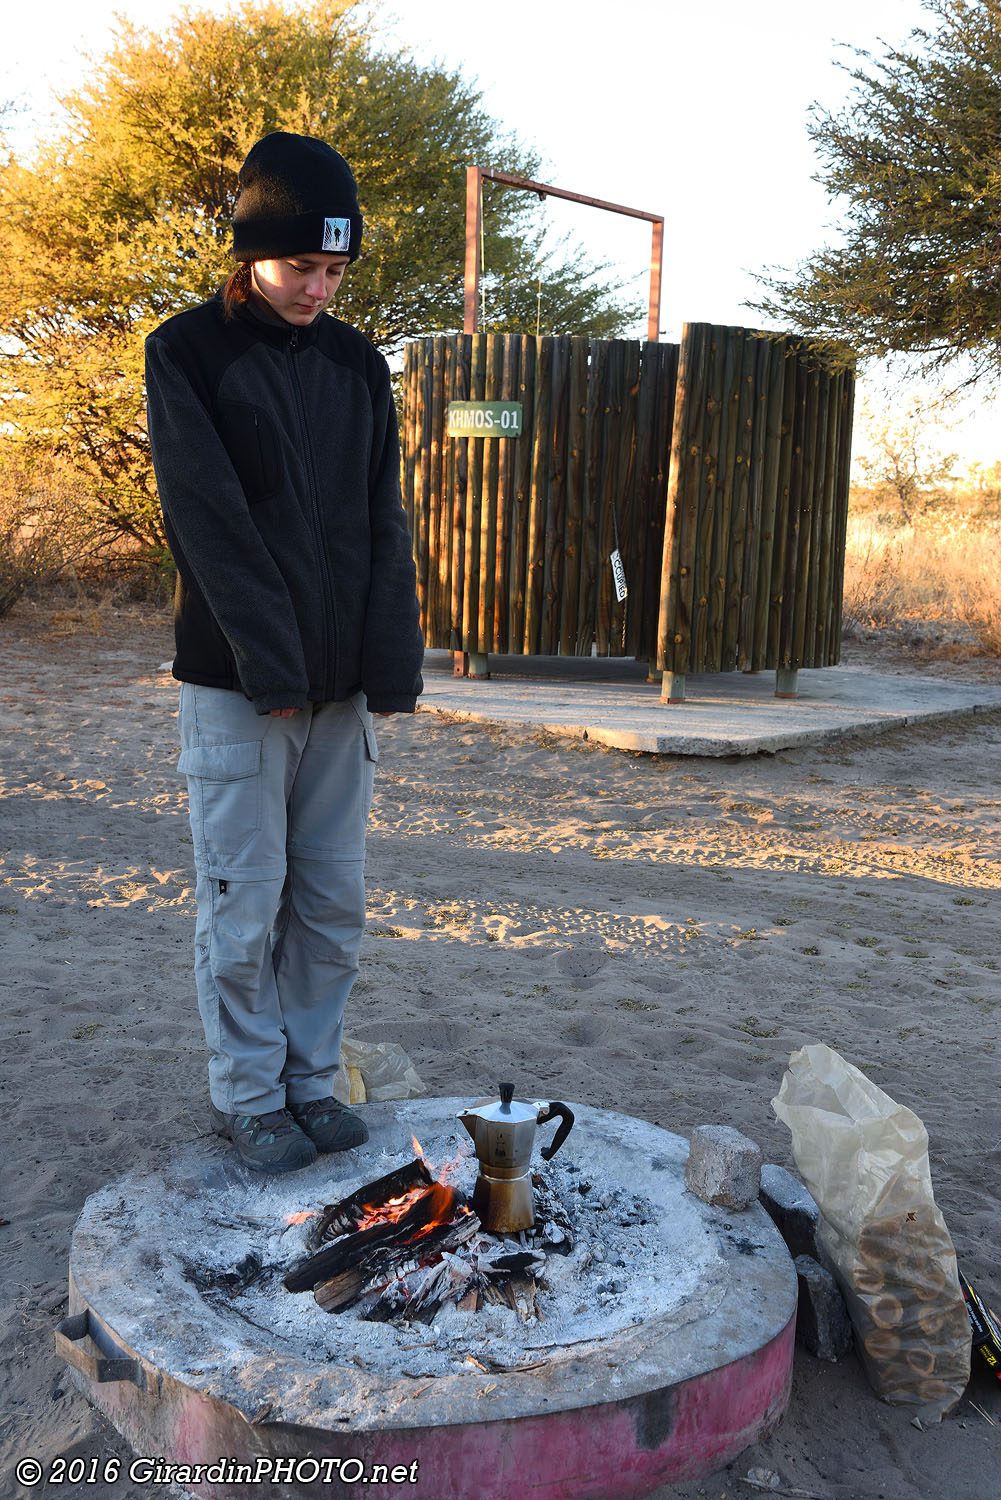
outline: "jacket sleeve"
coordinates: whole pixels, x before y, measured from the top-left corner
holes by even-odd
[[[369,486],[369,503],[372,555],[370,588],[365,623],[362,664],[364,688],[368,705],[373,712],[413,712],[423,687],[421,672],[424,644],[420,627],[412,544],[400,488],[400,452],[397,420],[387,364],[379,356],[377,381],[373,393],[373,438]]]
[[[308,700],[308,677],[297,623],[286,583],[254,524],[239,478],[201,398],[173,358],[164,340],[152,335],[146,342],[147,421],[156,479],[169,543],[183,582],[196,585],[233,652],[241,686],[261,715],[275,708],[306,708]]]

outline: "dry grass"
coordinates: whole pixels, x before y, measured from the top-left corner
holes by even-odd
[[[88,629],[97,610],[137,603],[166,606],[173,591],[174,569],[165,551],[159,552],[122,532],[109,528],[106,518],[96,513],[78,476],[65,463],[44,454],[30,454],[0,439],[0,619],[10,612],[20,600],[70,596]]]
[[[971,483],[929,493],[906,521],[898,509],[863,490],[853,490],[846,545],[844,615],[846,627],[927,626],[933,623],[968,639],[970,654],[1001,656],[1001,465],[986,475],[980,470]]]

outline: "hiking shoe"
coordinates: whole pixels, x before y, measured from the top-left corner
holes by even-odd
[[[285,1108],[260,1115],[239,1113],[225,1114],[213,1105],[211,1111],[213,1125],[217,1133],[231,1139],[240,1160],[252,1170],[275,1174],[289,1172],[308,1166],[317,1159],[317,1149]]]
[[[299,1104],[290,1103],[287,1110],[320,1153],[343,1151],[363,1144],[369,1138],[369,1131],[362,1119],[332,1096]]]

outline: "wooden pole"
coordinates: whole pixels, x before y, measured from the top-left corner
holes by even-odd
[[[498,525],[498,491],[502,438],[483,439],[483,497],[481,511],[478,631],[478,651],[485,654],[494,651],[494,615]],[[484,400],[497,400],[501,398],[503,376],[504,336],[500,334],[485,335],[486,347]]]
[[[437,610],[436,638],[439,645],[449,643],[452,619],[452,574],[453,508],[457,440],[444,435],[441,488],[438,523],[437,556],[439,602]],[[445,411],[451,401],[457,399],[457,370],[460,335],[450,335],[445,340],[444,395]]]
[[[402,450],[401,457],[401,485],[405,510],[412,539],[415,535],[414,494],[413,482],[415,449],[414,437],[415,415],[414,386],[417,344],[411,341],[405,346],[403,379],[404,405],[401,433]]]
[[[818,570],[818,588],[815,615],[813,651],[813,665],[819,667],[827,665],[827,650],[830,627],[831,597],[834,571],[832,554],[836,503],[835,490],[839,451],[841,408],[840,399],[842,382],[839,374],[832,374],[829,379],[828,394],[827,438],[821,490],[821,516]]]
[[[808,361],[805,438],[803,444],[802,484],[798,534],[798,552],[795,585],[796,592],[793,615],[792,658],[789,665],[796,670],[805,665],[805,643],[815,502],[818,432],[820,374],[815,357],[811,354]]]
[[[853,423],[855,375],[853,370],[846,370],[843,375],[841,395],[841,415],[839,425],[839,444],[836,486],[836,512],[833,544],[835,563],[832,584],[832,613],[827,654],[829,664],[835,664],[840,660],[847,519],[850,488],[850,469]]]
[[[532,462],[532,478],[527,550],[524,650],[526,654],[538,654],[541,624],[544,562],[544,540],[548,507],[549,447],[551,442],[553,338],[536,339],[537,351],[536,380],[536,416]]]
[[[794,648],[794,623],[801,538],[801,513],[804,482],[804,453],[806,438],[809,376],[805,349],[800,341],[796,347],[795,370],[795,391],[792,411],[790,472],[784,544],[782,598],[777,668],[788,672],[798,668]]]
[[[637,438],[637,412],[640,370],[640,347],[637,341],[623,341],[622,346],[622,374],[619,398],[616,405],[616,422],[618,455],[616,467],[615,500],[617,511],[618,544],[626,575],[627,589],[632,590],[634,564],[638,567],[638,557],[634,539],[633,525]],[[618,601],[611,575],[611,546],[608,555],[602,562],[609,572],[611,620],[610,655],[626,655],[626,624],[631,615],[631,600],[629,594],[624,601]]]
[[[663,671],[662,701],[680,701],[684,691],[683,679],[688,670],[691,640],[693,516],[702,458],[702,435],[704,416],[708,324],[693,324],[684,326],[677,382],[660,593],[657,666]]]
[[[510,597],[508,650],[513,653],[524,652],[526,595],[534,439],[537,422],[535,407],[536,399],[536,338],[529,336],[520,336],[520,369],[519,392],[523,407],[523,434],[517,441],[514,483],[514,502],[511,521],[512,534],[510,552],[509,593]]]
[[[658,356],[661,346],[648,340],[641,347],[636,423],[635,475],[630,536],[630,564],[628,572],[629,601],[625,655],[639,658],[649,656],[649,647],[644,645],[644,620],[646,611],[650,520],[654,499],[653,467],[657,420]]]
[[[776,520],[782,444],[782,419],[787,347],[785,339],[773,338],[771,343],[766,404],[759,540],[753,616],[753,635],[749,665],[751,670],[757,671],[774,664],[769,658],[768,634],[773,592],[773,568],[776,546]]]
[[[654,444],[651,461],[651,500],[644,550],[644,593],[642,654],[649,662],[649,677],[655,677],[657,670],[659,603],[675,401],[680,345],[657,345]]]
[[[772,351],[770,339],[759,336],[755,341],[754,398],[751,437],[750,479],[749,486],[750,498],[741,583],[740,616],[738,629],[737,664],[739,670],[751,671],[754,654],[754,624],[757,601],[758,561],[761,545],[761,530],[769,377]]]
[[[769,667],[782,665],[785,642],[784,630],[786,579],[786,561],[790,542],[791,516],[791,492],[797,405],[799,346],[793,339],[787,339],[785,347],[778,483],[776,493],[776,511],[770,580],[767,659]]]
[[[498,532],[496,550],[494,602],[494,650],[507,653],[511,650],[510,633],[511,598],[509,586],[512,514],[514,501],[514,479],[517,450],[520,439],[508,438],[500,441],[500,458],[497,511]],[[517,335],[504,335],[501,399],[506,402],[519,401],[519,375],[522,338]]]
[[[443,490],[444,444],[448,441],[445,437],[445,337],[440,335],[432,338],[431,365],[430,439],[430,458],[428,478],[428,544],[426,593],[428,617],[433,623],[433,632],[437,638],[441,614],[441,595],[442,587],[439,542],[444,501]]]
[[[479,286],[481,273],[482,197],[482,169],[477,166],[468,166],[466,170],[465,261],[464,274],[464,334],[475,334],[478,330],[478,316]]]
[[[655,344],[659,339],[659,333],[664,227],[664,218],[658,218],[653,221],[652,232],[651,263],[649,296],[647,340]]]
[[[579,653],[578,614],[581,584],[581,550],[583,513],[585,497],[585,457],[588,367],[588,339],[577,337],[570,340],[568,461],[566,475],[565,538],[560,633],[560,654],[570,655]]]
[[[421,339],[421,348],[417,394],[416,422],[415,503],[415,523],[414,538],[416,559],[417,591],[422,622],[427,620],[428,516],[427,502],[430,455],[430,432],[429,428],[431,365],[431,338]]]
[[[560,644],[561,598],[564,586],[564,543],[566,508],[566,479],[569,414],[569,365],[570,341],[568,337],[559,337],[554,340],[552,382],[551,431],[549,451],[548,499],[545,528],[540,652],[547,655],[558,653]]]
[[[596,635],[598,655],[609,655],[613,618],[613,597],[612,576],[609,560],[614,544],[613,504],[617,499],[618,471],[618,436],[621,430],[623,371],[623,347],[620,340],[609,344],[605,401],[601,413],[602,455],[598,510],[597,601]]]
[[[598,532],[601,484],[602,430],[609,345],[608,341],[592,340],[589,346],[589,366],[585,436],[584,499],[582,519],[581,576],[578,610],[578,654],[589,656],[595,640],[597,624],[599,563],[599,537]]]
[[[713,661],[707,654],[713,595],[712,578],[714,547],[718,548],[721,542],[716,525],[717,480],[720,460],[725,352],[728,330],[721,327],[712,327],[708,333],[706,405],[703,448],[697,508],[697,532],[693,608],[691,665],[693,670],[712,670]]]
[[[823,527],[823,502],[827,452],[831,373],[818,359],[817,364],[817,411],[816,434],[813,447],[812,506],[810,521],[810,556],[806,582],[807,590],[801,666],[816,667],[817,631]]]
[[[468,438],[452,439],[455,455],[452,518],[451,603],[451,626],[450,649],[461,654],[465,653],[463,622],[465,590],[465,550],[466,512],[468,500]],[[470,390],[471,336],[464,334],[456,337],[455,400],[468,400]]]
[[[753,434],[757,340],[750,334],[745,334],[742,347],[740,373],[740,392],[737,413],[737,446],[733,504],[729,531],[726,573],[726,601],[722,663],[723,670],[733,670],[737,664],[738,644],[745,553],[751,517],[751,464],[753,452]]]
[[[724,670],[727,593],[727,573],[730,543],[738,441],[744,330],[733,326],[724,329],[720,411],[719,453],[713,499],[714,523],[712,555],[709,573],[711,589],[707,638],[706,669],[712,671]]]
[[[463,649],[469,654],[482,651],[478,643],[482,487],[484,439],[469,439],[470,448],[465,525],[463,624]],[[474,334],[471,339],[470,400],[484,400],[486,337],[481,334]]]

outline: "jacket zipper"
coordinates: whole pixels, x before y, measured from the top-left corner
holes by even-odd
[[[328,564],[326,539],[319,497],[312,444],[309,436],[304,399],[296,357],[299,345],[298,329],[293,329],[289,335],[288,350],[291,378],[300,430],[313,524],[317,540],[323,596],[323,667],[325,675],[323,686],[324,696],[333,697],[336,684],[336,670],[330,636],[334,623],[333,587]]]

